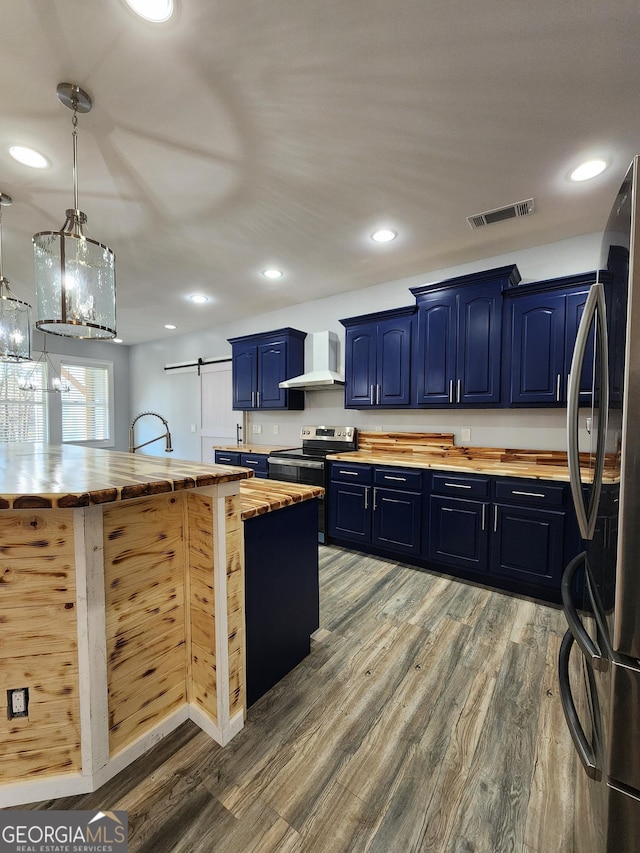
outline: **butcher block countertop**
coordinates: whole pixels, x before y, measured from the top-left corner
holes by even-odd
[[[569,477],[566,452],[561,451],[546,451],[454,446],[452,434],[418,433],[385,433],[359,432],[358,437],[359,451],[328,455],[327,460],[430,469],[467,473],[569,482]],[[612,483],[619,481],[619,459],[612,453],[605,466],[604,482]],[[589,470],[586,466],[588,456],[581,454],[583,482],[589,482]]]
[[[159,457],[68,445],[52,445],[41,443],[3,445],[0,449],[0,509],[70,508],[109,503],[139,497],[218,484],[252,477],[253,473],[248,469],[174,459],[170,454]]]
[[[253,478],[240,483],[240,497],[241,517],[243,521],[276,510],[304,501],[319,497],[324,493],[324,489],[318,486],[306,485],[267,479]]]

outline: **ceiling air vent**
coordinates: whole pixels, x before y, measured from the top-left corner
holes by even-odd
[[[467,221],[472,229],[475,229],[498,222],[510,219],[529,215],[534,213],[534,199],[530,198],[501,208],[495,209],[467,217]]]

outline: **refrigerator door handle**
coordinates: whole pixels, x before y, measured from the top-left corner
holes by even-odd
[[[580,620],[571,592],[571,586],[577,570],[584,565],[586,555],[584,551],[569,563],[564,572],[561,583],[561,594],[565,616],[571,633],[584,655],[589,661],[594,669],[600,671],[606,671],[608,667],[608,659],[602,655],[600,650],[593,641]]]
[[[568,629],[563,638],[559,654],[559,683],[560,695],[564,714],[571,737],[581,762],[588,777],[596,781],[601,779],[602,773],[595,760],[595,753],[582,728],[572,695],[569,677],[569,658],[574,639],[572,633]]]
[[[595,283],[590,288],[577,335],[569,377],[567,400],[567,450],[570,484],[580,533],[583,539],[592,540],[596,526],[598,506],[604,469],[608,418],[609,376],[606,311],[603,284]],[[596,347],[600,355],[599,387],[592,392],[599,394],[598,430],[595,462],[593,472],[593,486],[590,492],[589,507],[586,506],[580,475],[578,428],[580,380],[589,337],[590,326],[595,316],[596,324]]]

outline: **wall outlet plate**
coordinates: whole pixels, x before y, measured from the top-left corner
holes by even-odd
[[[252,433],[255,434],[261,434],[262,432],[262,425],[260,424],[253,424],[252,427]]]
[[[274,435],[278,435],[279,433],[279,426],[278,424],[274,424],[272,428],[273,429],[273,433]]]
[[[462,428],[461,431],[461,440],[464,442],[470,442],[471,438],[471,429],[469,428]]]
[[[25,688],[18,688],[7,690],[7,705],[8,719],[12,719],[20,717],[28,717],[29,690],[26,686]]]

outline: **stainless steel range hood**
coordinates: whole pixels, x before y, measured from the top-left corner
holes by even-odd
[[[338,352],[338,335],[334,332],[324,331],[311,334],[312,351],[311,370],[302,374],[279,383],[279,387],[285,389],[316,390],[324,390],[344,386],[344,377],[337,372]]]

